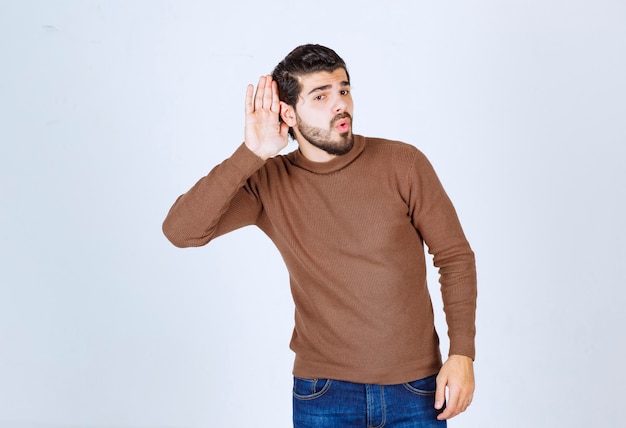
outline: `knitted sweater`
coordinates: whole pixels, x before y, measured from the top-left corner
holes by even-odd
[[[242,144],[232,156],[219,165],[175,201],[163,224],[163,232],[173,244],[180,247],[200,246],[225,233],[247,225],[256,225],[274,242],[287,266],[295,309],[295,326],[290,346],[295,353],[294,376],[308,378],[327,378],[371,384],[396,384],[422,378],[437,372],[442,364],[431,302],[426,282],[425,243],[438,269],[450,343],[449,353],[474,357],[476,282],[474,255],[465,237],[454,209],[431,165],[423,154],[412,145],[356,135],[353,149],[347,154],[322,163],[310,161],[298,150],[263,161]]]

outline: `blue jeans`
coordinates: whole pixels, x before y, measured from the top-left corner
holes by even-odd
[[[294,377],[293,400],[293,416],[294,428],[442,428],[446,427],[446,421],[439,421],[435,418],[442,411],[434,409],[434,398],[436,387],[436,374],[418,381],[395,385],[380,385],[360,384],[342,381],[323,379],[303,379]]]

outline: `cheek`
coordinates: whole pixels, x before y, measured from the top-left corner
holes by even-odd
[[[347,110],[351,113],[352,113],[354,104],[353,101],[354,100],[350,97],[348,102],[347,103]]]
[[[328,115],[318,111],[310,111],[306,117],[304,119],[307,123],[313,126],[319,127],[328,125]]]

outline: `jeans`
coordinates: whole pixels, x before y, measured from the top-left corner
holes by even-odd
[[[360,384],[342,381],[323,379],[303,379],[294,377],[293,400],[293,416],[294,428],[438,428],[446,428],[446,421],[439,421],[435,418],[442,410],[434,409],[434,398],[436,387],[436,374],[417,381],[395,385],[380,385]]]

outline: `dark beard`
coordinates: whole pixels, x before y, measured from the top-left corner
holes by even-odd
[[[297,114],[297,119],[298,129],[302,136],[312,145],[330,154],[339,156],[347,154],[352,148],[354,144],[354,138],[351,130],[343,133],[339,134],[339,140],[333,140],[332,131],[314,127],[304,123]],[[352,127],[352,118],[349,113],[345,112],[337,115],[331,122],[330,129],[332,130],[337,122],[344,118],[350,118],[350,123]]]

